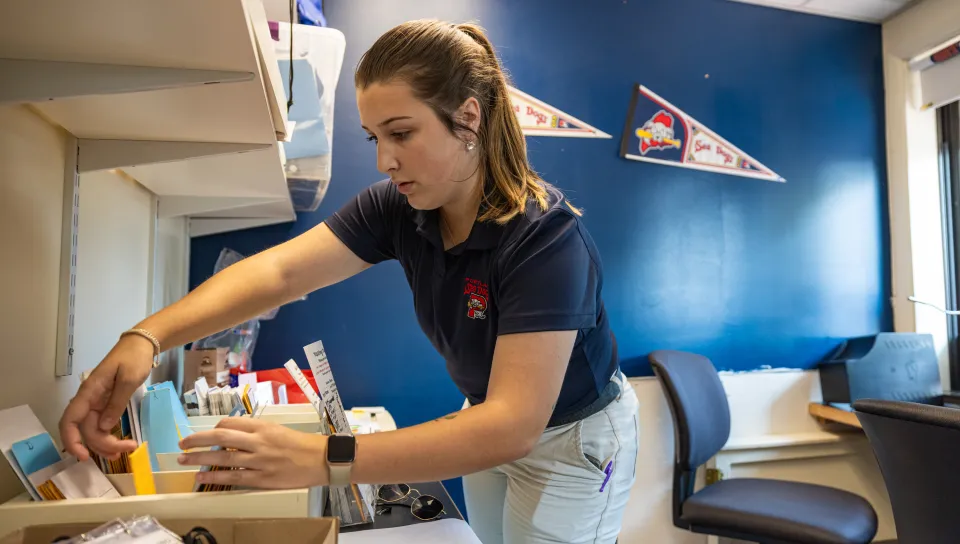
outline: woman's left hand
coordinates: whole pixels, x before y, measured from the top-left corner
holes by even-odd
[[[311,434],[295,431],[275,423],[244,417],[223,418],[214,430],[198,432],[182,439],[179,446],[184,450],[203,447],[221,446],[223,451],[200,451],[181,454],[178,460],[180,464],[192,466],[213,465],[224,467],[235,467],[240,470],[209,471],[197,473],[197,482],[269,489],[285,489],[309,487],[326,484],[328,480],[326,461],[326,437],[321,434]]]

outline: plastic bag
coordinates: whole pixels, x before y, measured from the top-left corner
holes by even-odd
[[[293,40],[292,49],[290,39],[291,25],[278,21],[274,45],[286,95],[293,100],[288,113],[289,123],[292,127],[288,140],[282,143],[285,159],[284,169],[295,211],[315,211],[325,195],[331,176],[333,123],[334,119],[334,94],[339,80],[345,49],[345,38],[342,32],[335,29],[300,24],[292,25]],[[290,86],[291,71],[293,75],[292,90]]]
[[[181,537],[165,528],[152,516],[143,516],[126,520],[119,518],[103,524],[87,532],[68,539],[58,539],[53,541],[64,544],[122,544],[142,542],[148,542],[152,544],[172,544],[184,542]]]
[[[232,386],[236,386],[238,374],[250,371],[252,367],[251,362],[260,328],[260,321],[274,319],[280,307],[268,311],[255,318],[236,326],[211,335],[195,342],[191,346],[191,350],[196,350],[216,348],[228,348],[227,365],[231,377],[230,381]],[[242,254],[228,248],[222,248],[214,267],[214,275],[245,258]]]
[[[195,350],[217,348],[228,348],[227,364],[230,375],[230,385],[236,388],[238,380],[237,375],[248,372],[253,368],[251,363],[260,327],[260,320],[255,318],[237,326],[206,337],[192,344],[191,349]]]

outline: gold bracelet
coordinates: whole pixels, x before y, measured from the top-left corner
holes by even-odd
[[[134,334],[145,338],[153,344],[154,350],[154,359],[152,364],[152,368],[156,368],[160,365],[159,357],[161,349],[159,340],[150,332],[144,329],[134,328],[135,329],[130,329],[120,334],[121,338],[126,335]]]

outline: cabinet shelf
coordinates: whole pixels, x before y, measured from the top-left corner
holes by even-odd
[[[162,2],[139,0],[91,0],[77,3],[67,0],[34,0],[0,4],[0,19],[6,24],[0,40],[0,68],[4,81],[19,83],[4,85],[0,101],[35,102],[35,109],[79,138],[257,143],[269,143],[287,134],[282,85],[271,43],[266,18],[258,0],[170,0]]]
[[[295,217],[283,170],[283,159],[278,142],[287,138],[286,97],[264,9],[260,0],[85,0],[33,0],[0,3],[0,16],[5,29],[0,38],[0,104],[27,104],[50,122],[60,126],[79,140],[78,172],[118,167],[163,199],[170,198],[166,210],[200,218],[213,212],[245,212],[250,218],[289,221]],[[184,201],[191,197],[202,199],[193,205]]]

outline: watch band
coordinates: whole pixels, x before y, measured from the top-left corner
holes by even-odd
[[[328,464],[329,470],[329,487],[345,487],[351,485],[351,464]]]

